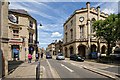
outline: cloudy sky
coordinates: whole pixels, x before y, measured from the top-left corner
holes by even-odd
[[[69,2],[64,0],[61,2],[60,0],[56,2],[53,0],[52,1],[48,0],[43,0],[45,1],[39,0],[19,0],[19,2],[15,2],[18,0],[10,0],[9,10],[10,9],[23,9],[27,11],[28,11],[28,13],[32,15],[37,21],[38,27],[38,34],[39,34],[38,36],[39,46],[42,47],[46,48],[48,44],[49,44],[55,40],[62,39],[63,37],[63,24],[67,19],[76,9],[85,8],[86,6],[86,1],[84,2],[85,1],[80,2],[80,0],[69,0]],[[95,7],[100,6],[102,12],[108,13],[109,14],[114,13],[118,13],[118,2],[116,0],[112,1],[114,0],[108,0],[112,2],[104,2],[99,0],[98,2],[91,2],[91,7]],[[42,24],[42,26],[39,26],[39,24]],[[114,2],[115,1],[117,2]]]

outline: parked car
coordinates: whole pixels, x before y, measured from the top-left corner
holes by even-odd
[[[58,53],[57,57],[56,55],[56,60],[65,60],[65,58],[63,54],[62,53]]]
[[[73,54],[71,55],[70,56],[70,60],[78,61],[82,61],[82,62],[86,59],[81,56],[82,55]]]
[[[52,55],[50,53],[46,53],[46,59],[52,59]]]

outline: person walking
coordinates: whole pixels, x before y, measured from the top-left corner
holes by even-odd
[[[38,53],[34,56],[36,57],[36,61],[38,61],[39,57],[39,53]]]
[[[31,63],[32,57],[32,55],[30,54],[28,54],[28,63]]]
[[[43,53],[41,53],[41,58],[43,58]]]

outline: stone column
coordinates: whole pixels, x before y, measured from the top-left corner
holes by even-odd
[[[1,4],[0,9],[1,7],[0,12],[1,10],[0,14],[1,18],[0,19],[1,19],[0,24],[1,22],[0,27],[0,44],[1,42],[0,47],[1,45],[0,49],[2,50],[3,54],[3,65],[2,63],[3,69],[3,73],[2,71],[3,75],[4,76],[8,74],[8,48],[9,50],[8,43],[8,39],[9,41],[8,36],[8,1],[7,0],[3,0],[3,2]]]
[[[90,42],[91,35],[91,31],[90,33],[91,30],[90,21],[89,18],[87,22],[88,24],[88,50],[86,55],[90,53],[91,51],[90,47],[91,49],[91,40]]]
[[[97,20],[101,19],[100,18],[100,6],[98,6],[97,8],[97,12],[98,16],[97,14]],[[97,52],[100,53],[100,39],[98,37],[97,41],[99,41],[97,43],[98,47]]]

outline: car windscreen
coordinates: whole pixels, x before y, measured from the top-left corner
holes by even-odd
[[[63,54],[58,54],[58,56],[63,56]]]

